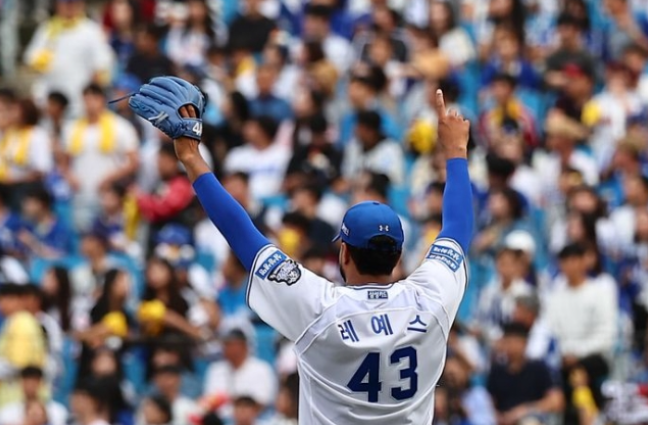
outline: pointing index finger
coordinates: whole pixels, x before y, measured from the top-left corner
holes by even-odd
[[[446,108],[443,93],[441,89],[437,89],[436,94],[436,108],[437,116],[440,118],[446,116]]]

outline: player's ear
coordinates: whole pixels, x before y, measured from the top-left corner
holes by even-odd
[[[347,265],[350,260],[350,256],[346,243],[342,242],[341,244],[340,253],[340,263]]]

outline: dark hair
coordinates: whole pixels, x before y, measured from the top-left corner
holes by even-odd
[[[236,179],[241,180],[248,186],[250,178],[248,173],[237,171],[238,172],[233,172],[225,176],[224,180],[232,179]]]
[[[206,11],[204,19],[202,23],[205,28],[205,32],[209,39],[213,41],[216,39],[216,34],[214,30],[214,25],[212,17],[210,11],[210,9],[205,0],[190,0],[186,3],[192,2],[196,2],[200,3],[205,7]],[[185,29],[185,36],[189,33],[191,28],[191,24],[189,22]]]
[[[529,334],[529,328],[523,324],[518,322],[512,322],[504,325],[502,329],[504,336],[516,336],[520,337],[527,338]]]
[[[102,86],[96,83],[90,83],[90,84],[86,86],[83,90],[83,95],[93,95],[100,96],[105,98],[106,94]]]
[[[304,215],[298,212],[287,212],[283,217],[281,222],[285,225],[290,225],[299,229],[305,233],[308,233],[311,227],[311,220]]]
[[[269,116],[265,115],[261,115],[251,119],[251,121],[255,122],[259,127],[264,135],[270,140],[274,140],[275,137],[278,130],[279,126],[276,120]]]
[[[379,113],[373,110],[366,111],[362,111],[358,112],[356,122],[358,126],[363,126],[367,128],[372,129],[376,131],[380,131],[382,127],[382,119]]]
[[[585,255],[586,251],[585,247],[579,243],[571,243],[562,248],[558,254],[558,260],[564,260],[570,258],[577,257],[581,258]]]
[[[319,203],[324,193],[324,188],[316,184],[311,183],[307,183],[301,185],[296,188],[294,192],[299,192],[299,191],[308,193],[315,201],[317,203]]]
[[[18,106],[20,113],[23,125],[34,126],[38,124],[41,115],[40,111],[34,102],[34,101],[28,98],[24,98],[18,102]]]
[[[316,40],[311,39],[304,42],[304,49],[306,53],[307,61],[310,64],[316,63],[323,60],[327,57],[324,52],[323,47],[321,42]]]
[[[249,104],[247,100],[244,95],[237,91],[229,93],[229,99],[232,105],[232,109],[235,117],[242,121],[248,120],[250,116],[250,111]]]
[[[51,195],[44,186],[38,185],[34,187],[27,190],[24,196],[24,199],[33,199],[43,204],[44,208],[51,209],[53,204],[53,199]]]
[[[160,146],[158,152],[159,155],[162,155],[171,157],[175,159],[176,155],[174,145],[173,143],[166,143],[164,142],[160,144]]]
[[[376,92],[381,92],[386,88],[388,81],[387,77],[382,67],[375,65],[371,65],[365,70],[363,69],[361,73],[356,72],[351,74],[351,81],[359,82],[370,88]]]
[[[58,91],[53,91],[48,94],[48,100],[55,103],[59,105],[64,109],[69,105],[69,99],[62,93]]]
[[[571,214],[579,219],[583,227],[585,240],[580,242],[587,243],[592,243],[596,244],[597,238],[596,226],[597,222],[597,218],[595,214],[587,214],[580,212],[574,212]]]
[[[318,113],[309,118],[308,123],[308,127],[312,133],[317,135],[321,135],[326,133],[328,129],[328,122],[324,114]]]
[[[123,273],[126,273],[122,270],[113,268],[107,271],[105,275],[101,294],[95,305],[90,312],[91,320],[93,324],[100,322],[103,318],[106,315],[111,312],[112,293],[119,276]],[[124,311],[123,304],[119,310]]]
[[[302,261],[314,259],[326,259],[330,251],[324,247],[320,245],[314,245],[305,251],[302,257]]]
[[[453,29],[457,26],[456,17],[454,9],[450,3],[451,2],[443,1],[435,2],[445,8],[449,18],[448,19],[449,23],[448,21],[447,31],[449,31]],[[438,34],[436,35],[440,37],[443,34]],[[444,90],[444,94],[445,96],[445,92]]]
[[[40,367],[34,366],[27,366],[20,370],[20,376],[22,379],[29,378],[35,378],[42,379],[44,375],[43,371]]]
[[[507,179],[511,177],[515,173],[516,166],[514,162],[510,160],[489,152],[486,157],[486,161],[487,165],[488,173],[497,176]]]
[[[513,189],[508,187],[498,190],[494,190],[491,195],[498,193],[502,195],[506,200],[509,206],[511,211],[511,215],[513,219],[517,220],[523,217],[524,213],[524,207],[523,202],[521,196],[518,192]]]
[[[233,404],[236,405],[252,406],[256,407],[260,405],[259,404],[252,396],[248,395],[240,395],[233,400]]]
[[[316,111],[320,111],[321,114],[323,110],[326,102],[326,98],[325,94],[318,90],[313,89],[309,89],[311,90],[308,90],[308,97],[309,95],[311,101],[315,107]]]
[[[517,78],[514,76],[508,73],[504,72],[499,72],[493,76],[491,80],[491,84],[494,84],[499,82],[507,84],[511,89],[515,89],[517,85]]]
[[[369,176],[369,180],[365,190],[375,193],[383,199],[387,199],[391,183],[389,177],[385,174],[369,171],[364,172]]]
[[[8,282],[0,284],[0,297],[5,296],[22,296],[24,293],[24,285]]]
[[[433,192],[437,192],[441,194],[443,194],[445,190],[445,182],[437,181],[435,182],[430,183],[426,189],[426,194],[432,193]]]
[[[186,300],[181,294],[175,271],[172,265],[167,260],[157,257],[151,257],[147,266],[148,266],[152,263],[157,263],[164,266],[167,270],[170,276],[170,279],[168,287],[169,296],[168,297],[169,301],[167,307],[171,310],[185,317],[188,310],[189,310],[189,306]],[[154,289],[149,286],[147,282],[142,299],[148,301],[157,299],[157,295]]]
[[[299,374],[295,372],[285,377],[284,381],[282,382],[281,386],[288,394],[291,404],[291,412],[289,413],[289,417],[294,418],[298,418],[299,392]]]
[[[319,18],[323,20],[329,21],[334,10],[330,7],[325,5],[315,4],[309,3],[306,7],[304,14],[307,16]]]
[[[152,38],[157,42],[161,40],[164,34],[165,30],[164,28],[160,26],[153,23],[150,23],[141,25],[137,28],[137,32],[140,32]]]
[[[375,236],[370,239],[370,244],[375,247],[371,249],[354,247],[350,245],[346,244],[350,256],[357,269],[360,274],[374,276],[391,275],[401,256],[401,251],[396,249],[396,242],[391,237],[383,235]]]
[[[0,88],[0,102],[3,102],[11,104],[15,103],[18,99],[16,92],[12,89],[5,87],[4,88]]]
[[[583,20],[567,12],[562,12],[559,16],[556,23],[556,27],[565,26],[569,26],[576,27],[580,30],[584,29],[583,28]]]
[[[59,309],[59,320],[62,330],[66,332],[70,330],[71,325],[70,303],[72,298],[72,292],[70,278],[68,270],[64,267],[60,266],[54,266],[51,270],[57,283],[57,289],[55,294],[50,295],[51,299],[44,297],[45,307],[53,307]]]

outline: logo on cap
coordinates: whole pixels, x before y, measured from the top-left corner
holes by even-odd
[[[347,224],[342,223],[341,230],[346,236],[349,236],[349,230],[347,226],[345,225]]]

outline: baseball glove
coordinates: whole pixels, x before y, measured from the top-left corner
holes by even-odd
[[[148,83],[141,86],[138,92],[129,98],[129,105],[136,114],[145,119],[172,139],[186,137],[200,141],[202,133],[202,117],[205,105],[205,98],[199,88],[179,78],[170,76],[154,77]],[[183,118],[180,113],[180,107],[192,105],[196,113],[196,118]]]

